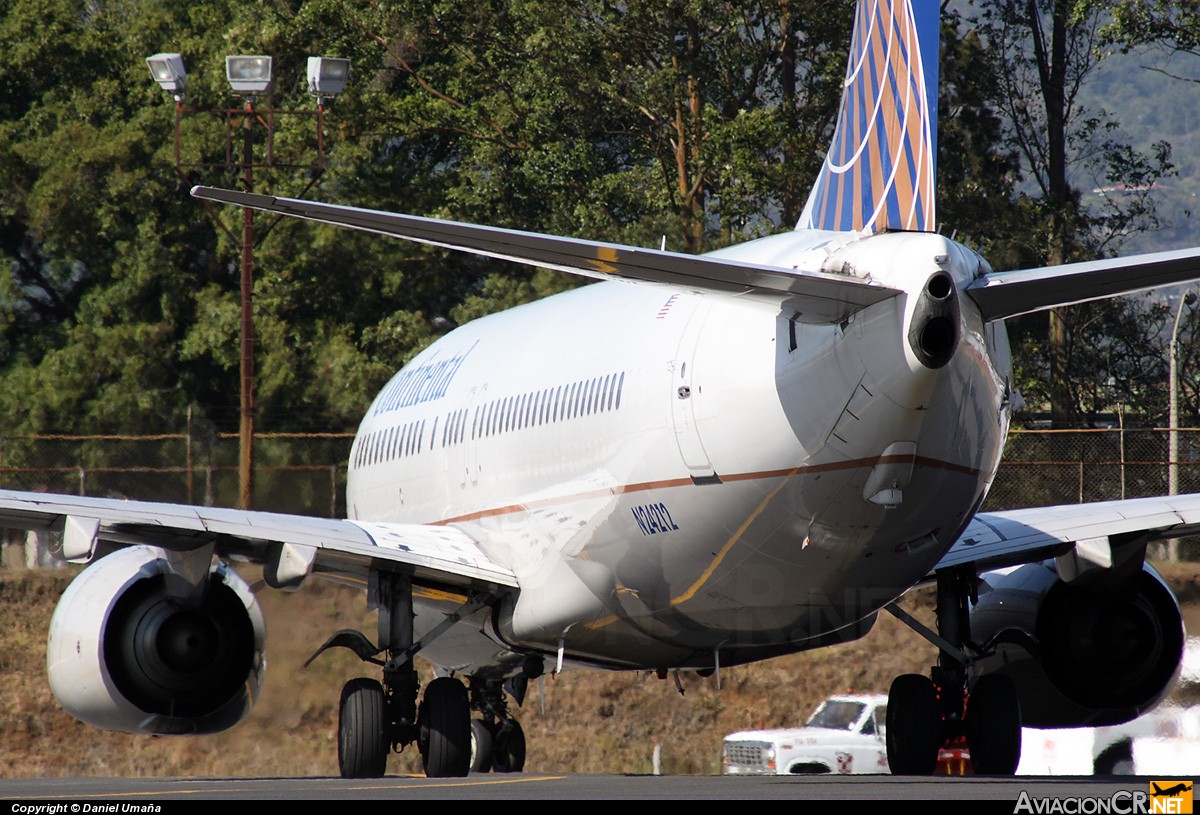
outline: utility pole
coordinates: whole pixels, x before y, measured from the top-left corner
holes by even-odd
[[[226,56],[227,78],[234,92],[246,96],[241,109],[184,110],[183,99],[187,76],[181,54],[163,53],[147,58],[152,75],[164,90],[174,94],[175,103],[174,154],[176,171],[188,182],[184,169],[201,167],[240,170],[244,191],[254,193],[254,168],[261,167],[271,169],[302,169],[310,171],[312,177],[298,197],[303,197],[324,171],[324,101],[343,92],[349,74],[350,60],[312,56],[308,60],[308,92],[316,98],[316,110],[256,110],[255,95],[266,93],[272,81],[272,58],[265,56]],[[255,341],[253,317],[253,282],[255,237],[253,209],[244,207],[240,245],[239,457],[239,508],[251,509],[254,503],[255,371]],[[225,162],[182,162],[181,120],[188,113],[218,114],[224,117],[226,134]],[[291,163],[275,160],[274,137],[278,116],[316,116],[316,162]],[[254,152],[255,136],[259,125],[266,135],[266,157],[262,163],[256,163]],[[204,206],[216,224],[236,246],[239,240],[205,201]],[[240,129],[242,140],[240,157],[235,159],[234,136]]]

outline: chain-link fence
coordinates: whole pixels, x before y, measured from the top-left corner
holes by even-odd
[[[235,507],[239,496],[237,434],[202,437],[184,434],[81,436],[50,435],[0,437],[0,488]],[[991,510],[1075,503],[1167,494],[1170,474],[1168,429],[1111,429],[1107,430],[1015,430],[1010,433],[1003,462],[983,509]],[[255,509],[330,517],[344,517],[346,468],[353,433],[289,434],[272,433],[255,437]],[[1200,428],[1178,429],[1177,492],[1200,492]]]
[[[1146,429],[1064,430],[1014,430],[1009,435],[1002,464],[983,508],[989,510],[1088,502],[1168,494],[1170,472],[1169,429]],[[1176,459],[1177,493],[1200,492],[1200,428],[1177,429],[1178,454]]]
[[[205,438],[181,434],[67,436],[56,435],[0,437],[0,487],[12,489],[219,506],[237,506],[239,492],[238,460],[239,442],[237,434],[220,434]],[[353,433],[292,434],[269,433],[255,436],[254,500],[256,509],[331,517],[344,517],[346,468]]]

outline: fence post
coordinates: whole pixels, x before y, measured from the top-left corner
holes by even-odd
[[[193,408],[190,404],[187,410],[186,435],[186,487],[187,503],[194,504],[194,460],[193,437]]]
[[[338,518],[337,507],[337,465],[330,465],[330,507],[329,518]]]
[[[1119,435],[1120,478],[1120,496],[1122,500],[1126,498],[1126,461],[1125,434],[1123,410],[1123,403],[1118,403]]]
[[[1081,457],[1078,467],[1078,503],[1082,504],[1084,501],[1084,462]]]
[[[86,472],[83,466],[78,466],[79,480],[79,494],[81,497],[86,496]]]

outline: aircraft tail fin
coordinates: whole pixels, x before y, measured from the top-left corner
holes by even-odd
[[[931,0],[859,0],[838,121],[830,149],[796,228],[867,232],[890,230],[935,231],[935,174],[940,4]]]

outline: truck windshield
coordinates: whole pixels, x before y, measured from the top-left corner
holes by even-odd
[[[861,716],[865,705],[859,702],[828,700],[822,704],[808,721],[807,726],[830,729],[845,730],[851,729]]]

